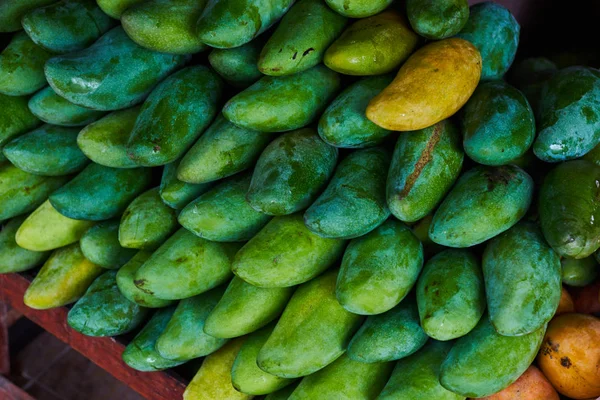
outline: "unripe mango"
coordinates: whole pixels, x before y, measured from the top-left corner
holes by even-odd
[[[50,253],[46,251],[41,252],[28,250],[21,247],[16,243],[15,236],[18,229],[27,216],[23,215],[11,219],[1,225],[0,232],[0,273],[6,273],[26,271],[35,267],[47,259]]]
[[[104,112],[85,108],[72,103],[56,94],[52,88],[48,86],[38,92],[29,99],[28,106],[31,112],[39,119],[49,124],[63,126],[84,126],[90,124],[104,115]]]

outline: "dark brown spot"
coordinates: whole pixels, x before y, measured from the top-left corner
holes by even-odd
[[[514,177],[514,173],[512,173],[508,168],[501,167],[497,168],[492,168],[487,170],[484,175],[488,181],[488,191],[492,191],[496,186],[501,185],[505,186],[509,184],[510,180]]]
[[[175,261],[175,262],[180,263],[182,263],[186,261],[187,259],[187,257],[183,256],[182,257],[178,257]]]
[[[310,47],[312,48],[310,48],[305,51],[304,51],[302,55],[305,56],[309,54],[313,51],[314,51],[314,48]]]
[[[292,57],[292,58],[294,61],[297,57],[298,52],[295,52]]]
[[[570,368],[572,364],[569,358],[567,357],[562,357],[560,361],[561,365],[562,366],[568,369],[569,368]]]
[[[156,144],[153,148],[154,153],[155,152],[159,152],[161,149],[161,147],[157,145]]]

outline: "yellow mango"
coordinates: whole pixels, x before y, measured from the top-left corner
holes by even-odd
[[[480,79],[482,62],[480,53],[470,42],[457,38],[451,38],[430,43],[417,51],[406,61],[391,84],[369,102],[366,112],[367,118],[382,128],[398,131],[410,131],[426,128],[456,113],[467,101],[474,91]]]

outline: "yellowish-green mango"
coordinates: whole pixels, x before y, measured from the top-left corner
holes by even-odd
[[[17,244],[23,248],[34,251],[43,251],[55,249],[78,241],[90,227],[96,224],[92,221],[76,220],[64,216],[57,211],[47,199],[43,204],[38,207],[22,224],[17,231],[15,238]]]
[[[463,39],[453,38],[430,43],[418,50],[404,63],[393,82],[378,95],[371,100],[366,111],[367,118],[383,128],[399,131],[408,131],[426,128],[456,113],[467,101],[477,86],[480,79],[482,61],[481,56],[475,46]]]
[[[388,7],[394,0],[325,0],[328,6],[340,14],[352,18],[364,18],[379,13]]]
[[[82,296],[97,276],[102,273],[104,269],[92,263],[85,258],[77,242],[66,247],[56,250],[45,263],[24,294],[23,302],[28,306],[35,309],[48,309],[63,306],[74,302]]]

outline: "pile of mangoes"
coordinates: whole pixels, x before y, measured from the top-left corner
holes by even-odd
[[[518,47],[520,26],[507,9],[490,1],[470,7],[464,0],[69,0],[5,0],[0,3],[0,30],[9,41],[0,56],[0,271],[4,273],[37,270],[23,301],[35,310],[71,305],[67,324],[88,336],[115,336],[141,328],[122,356],[127,365],[141,371],[163,370],[206,356],[186,391],[185,399],[371,399],[559,399],[558,393],[580,400],[600,396],[600,280],[600,71],[587,66],[558,66],[547,58],[525,58],[509,71]]]

